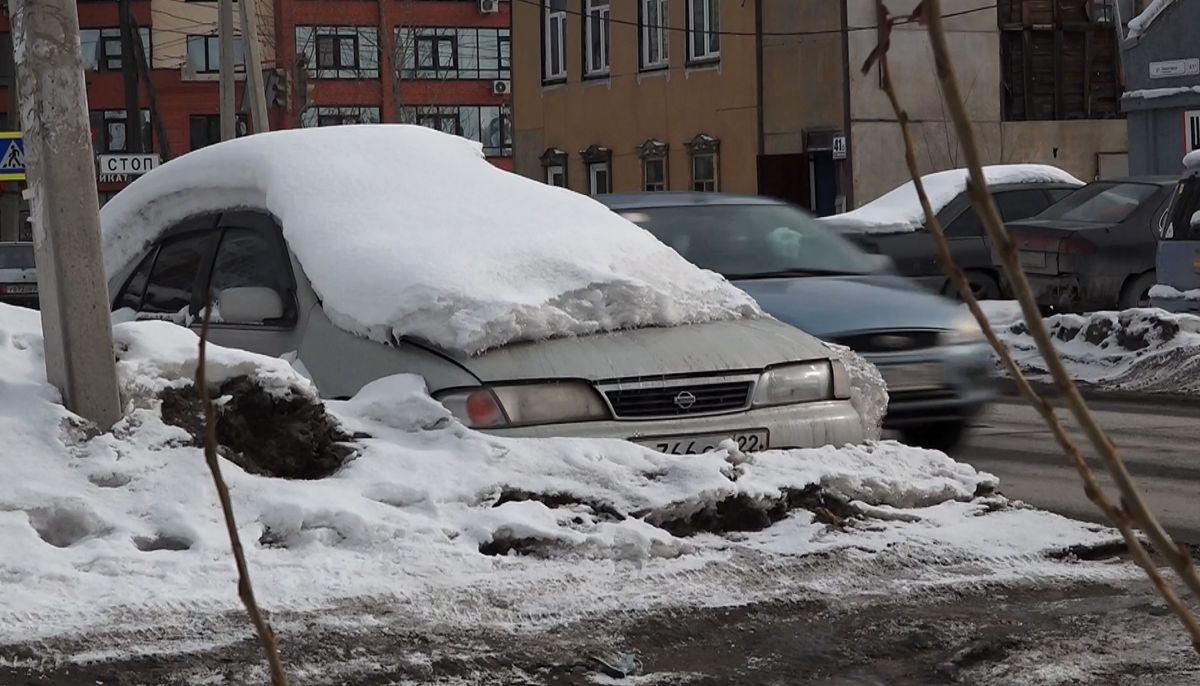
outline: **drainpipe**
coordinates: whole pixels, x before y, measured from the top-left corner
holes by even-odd
[[[840,9],[842,49],[843,105],[843,131],[846,142],[846,158],[844,162],[845,175],[847,182],[843,190],[845,201],[845,210],[854,209],[853,142],[851,132],[852,123],[851,112],[851,84],[848,7],[848,0],[840,0]]]
[[[765,154],[765,124],[764,101],[764,64],[763,27],[763,2],[768,0],[755,0],[755,7],[756,72],[757,103],[757,152],[760,156]]]

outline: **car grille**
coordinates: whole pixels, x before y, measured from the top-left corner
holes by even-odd
[[[900,353],[931,348],[937,345],[940,331],[917,330],[915,331],[885,331],[857,334],[836,338],[832,342],[851,348],[860,353]]]
[[[749,404],[752,384],[749,380],[732,382],[686,385],[676,385],[660,387],[608,390],[605,394],[617,418],[640,418],[671,417],[730,412],[745,409]]]

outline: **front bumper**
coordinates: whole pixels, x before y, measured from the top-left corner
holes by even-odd
[[[968,344],[946,345],[902,354],[868,355],[863,356],[878,367],[905,364],[935,364],[941,367],[941,383],[918,389],[889,391],[889,406],[883,423],[885,429],[895,429],[913,426],[955,421],[969,421],[979,414],[989,401],[996,396],[995,384],[992,378],[992,360],[990,348],[981,342]]]
[[[579,438],[610,438],[632,440],[645,438],[745,432],[760,429],[768,430],[768,449],[804,448],[861,443],[865,439],[861,419],[848,400],[834,400],[756,409],[732,414],[640,421],[625,421],[609,420],[488,430],[489,434],[505,437],[524,438],[566,437]]]

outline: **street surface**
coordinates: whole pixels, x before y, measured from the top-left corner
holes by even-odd
[[[1090,406],[1117,445],[1128,466],[1169,532],[1179,540],[1195,545],[1200,541],[1200,405],[1164,398],[1123,396],[1118,400],[1089,399]],[[1002,396],[982,417],[954,457],[999,477],[1003,494],[1075,518],[1102,522],[1102,516],[1085,497],[1079,477],[1055,443],[1040,417],[1016,396]],[[1089,444],[1060,402],[1053,402],[1085,456],[1101,476],[1104,468],[1091,450]],[[1102,480],[1112,494],[1112,481],[1105,476]]]

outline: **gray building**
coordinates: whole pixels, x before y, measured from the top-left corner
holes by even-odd
[[[1200,0],[1161,0],[1146,5],[1149,9],[1130,8],[1132,17],[1122,47],[1126,90],[1121,99],[1122,110],[1126,113],[1128,130],[1129,170],[1131,174],[1179,174],[1182,169],[1182,158],[1187,153],[1200,148]]]

